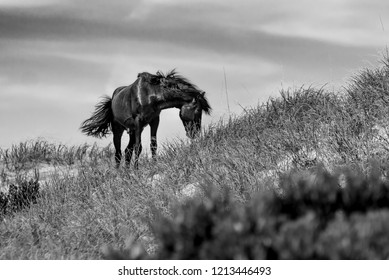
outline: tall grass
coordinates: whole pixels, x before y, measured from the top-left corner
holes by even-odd
[[[99,148],[96,144],[92,145],[85,144],[78,146],[69,146],[62,144],[49,143],[46,139],[31,140],[12,145],[12,147],[8,149],[0,149],[0,159],[3,165],[9,170],[17,171],[30,168],[33,164],[45,163],[57,165],[72,165],[76,163],[93,162],[99,162],[102,158],[113,155],[110,145],[104,148]]]
[[[308,176],[319,166],[331,175],[338,174],[347,169],[366,177],[374,170],[378,178],[386,178],[388,170],[388,148],[389,134],[387,117],[389,108],[387,104],[389,93],[389,58],[385,56],[380,66],[375,69],[363,69],[338,93],[325,88],[305,87],[281,90],[279,97],[270,99],[265,103],[252,108],[247,108],[242,116],[231,116],[228,120],[215,123],[206,128],[201,137],[191,142],[177,141],[168,144],[160,151],[157,162],[142,156],[139,171],[123,167],[116,170],[113,166],[113,155],[111,147],[86,146],[70,147],[52,144],[41,139],[16,145],[10,149],[0,151],[4,172],[22,170],[37,162],[44,162],[48,164],[70,165],[78,170],[77,175],[71,173],[63,175],[53,174],[46,182],[46,187],[41,190],[36,204],[0,217],[0,259],[94,259],[102,257],[102,248],[124,249],[138,242],[151,254],[163,247],[155,237],[152,224],[162,216],[168,219],[177,217],[176,207],[185,203],[182,190],[190,183],[199,184],[205,193],[210,186],[221,194],[227,190],[232,200],[231,205],[247,205],[266,190],[275,190],[282,197],[286,192],[282,189],[284,177],[294,172]],[[138,257],[144,253],[139,248]]]

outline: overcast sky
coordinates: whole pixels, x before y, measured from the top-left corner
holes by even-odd
[[[91,0],[0,0],[0,147],[6,148],[25,140],[40,137],[67,144],[78,144],[97,141],[101,145],[109,144],[111,137],[101,140],[82,135],[78,129],[81,122],[89,117],[100,97],[106,94],[110,96],[116,87],[131,84],[140,72],[146,71],[154,73],[158,70],[166,71],[175,68],[205,92],[213,109],[213,115],[203,118],[206,125],[228,115],[224,73],[226,77],[230,111],[235,114],[240,114],[243,107],[249,107],[265,101],[271,96],[277,96],[280,89],[305,85],[339,87],[347,82],[350,75],[362,67],[376,65],[389,42],[389,0],[337,0],[315,1],[310,0],[234,1],[226,0],[204,1],[162,0],[114,1]],[[171,109],[163,112],[158,137],[162,143],[186,135],[178,117],[178,109]],[[143,146],[149,146],[149,127],[143,132]]]

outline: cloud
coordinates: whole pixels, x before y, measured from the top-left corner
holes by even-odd
[[[53,3],[60,2],[60,0],[57,1],[53,0],[1,0],[0,3],[0,9],[20,8],[43,7],[42,6],[52,5]]]
[[[82,2],[74,1],[65,1],[61,4],[49,5],[43,9],[32,8],[28,9],[6,9],[1,11],[0,24],[1,37],[24,38],[37,38],[63,40],[108,40],[112,39],[141,40],[160,42],[170,41],[187,45],[193,44],[197,47],[202,45],[211,46],[212,38],[222,39],[220,46],[224,43],[232,40],[225,40],[226,36],[238,40],[247,39],[244,35],[260,37],[262,32],[300,39],[315,39],[319,41],[336,45],[345,44],[349,46],[374,45],[382,44],[382,22],[389,21],[389,16],[381,12],[389,9],[389,3],[377,0],[371,1],[366,5],[363,1],[335,0],[314,2],[307,0],[292,1],[278,0],[272,2],[268,1],[241,1],[237,2],[223,1],[206,1],[202,3],[185,1],[162,1],[156,0],[123,2],[89,1]]]
[[[387,33],[383,30],[380,22],[382,19],[389,20],[389,15],[383,15],[382,11],[389,10],[389,3],[384,1],[376,0],[367,2],[363,1],[352,1],[348,0],[338,1],[333,0],[324,2],[303,0],[296,5],[295,1],[286,2],[281,5],[275,5],[268,11],[268,15],[272,15],[272,19],[263,23],[257,28],[275,34],[305,38],[310,38],[328,42],[350,46],[381,46],[387,43]]]
[[[80,96],[80,92],[94,91],[105,85],[101,83],[108,74],[110,70],[109,62],[96,56],[89,59],[71,55],[72,50],[71,45],[61,46],[44,42],[29,42],[20,43],[16,45],[2,43],[3,51],[0,55],[0,62],[2,66],[0,69],[1,101],[9,96],[34,96],[37,98],[61,98],[63,95],[63,99],[71,97]]]
[[[319,16],[329,12],[335,5],[333,1],[322,13],[318,13],[319,7],[310,14],[304,15],[297,5],[283,3],[276,11],[273,5],[261,5],[256,2],[248,1],[249,5],[227,3],[223,5],[220,1],[215,4],[201,5],[193,3],[179,3],[172,1],[165,3],[158,1],[139,1],[133,8],[128,5],[121,6],[130,15],[126,17],[103,17],[104,13],[98,16],[84,17],[85,12],[50,13],[37,15],[33,13],[0,13],[0,32],[2,37],[29,40],[72,41],[80,44],[87,43],[102,44],[101,50],[94,50],[108,52],[110,48],[117,53],[127,54],[133,49],[132,45],[140,42],[153,48],[157,49],[164,45],[176,46],[190,50],[189,53],[203,52],[210,52],[216,55],[242,55],[254,57],[260,57],[273,60],[282,56],[285,61],[291,49],[299,51],[293,54],[293,58],[298,59],[303,58],[299,53],[309,54],[318,53],[328,50],[340,53],[347,49],[352,53],[363,48],[368,40],[364,40],[360,44],[344,45],[352,32],[333,32],[333,22],[339,24],[328,16]],[[301,1],[310,7],[309,1]],[[265,9],[268,14],[262,18]],[[237,12],[231,15],[231,9]],[[254,11],[258,11],[256,18]],[[343,16],[334,16],[339,19]]]
[[[227,112],[224,71],[227,77],[227,91],[232,112],[241,112],[241,106],[251,106],[275,94],[281,85],[322,84],[330,81],[338,85],[349,71],[359,66],[361,60],[385,46],[389,24],[388,16],[381,11],[389,10],[385,1],[373,0],[366,4],[361,0],[295,1],[278,0],[274,1],[233,1],[217,0],[213,1],[145,0],[134,1],[72,0],[54,1],[46,0],[35,1],[27,0],[8,1],[0,0],[0,75],[2,116],[16,107],[21,113],[16,122],[18,127],[36,120],[36,129],[58,131],[55,126],[62,123],[63,129],[58,133],[64,137],[68,134],[80,141],[88,139],[77,132],[79,122],[88,117],[99,97],[104,94],[110,95],[117,86],[131,84],[139,71],[168,70],[175,67],[207,93],[214,110],[213,118],[205,117],[205,122],[214,121]],[[167,139],[172,133],[171,124],[180,136],[184,133],[175,110],[164,113],[160,131],[161,139]],[[20,111],[21,101],[24,109]]]

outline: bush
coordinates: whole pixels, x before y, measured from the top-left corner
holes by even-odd
[[[3,215],[22,210],[22,209],[30,207],[31,203],[36,203],[39,195],[39,181],[30,179],[30,181],[24,180],[18,185],[12,184],[10,185],[7,193],[0,192],[0,215]]]
[[[360,175],[347,174],[346,187],[339,187],[339,176],[334,176],[320,170],[308,176],[294,173],[283,178],[281,185],[284,194],[279,195],[269,191],[261,192],[249,203],[245,205],[237,203],[229,193],[221,194],[212,188],[203,200],[196,199],[179,206],[172,218],[158,218],[154,226],[155,235],[160,244],[158,252],[151,258],[162,259],[389,259],[389,223],[389,183],[374,176],[365,179]]]

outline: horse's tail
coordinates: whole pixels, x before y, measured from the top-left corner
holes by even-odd
[[[82,132],[89,136],[94,136],[99,138],[104,137],[110,132],[111,127],[111,123],[113,119],[113,115],[111,106],[112,100],[109,96],[104,96],[102,100],[95,106],[95,110],[93,114],[90,118],[86,120],[82,123],[80,128]]]

